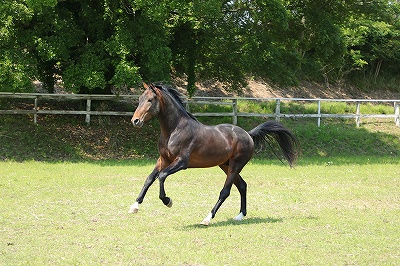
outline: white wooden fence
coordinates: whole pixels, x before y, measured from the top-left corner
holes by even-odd
[[[320,126],[322,118],[335,118],[354,119],[358,127],[362,118],[380,118],[393,119],[396,125],[400,127],[400,100],[366,99],[315,99],[293,98],[250,98],[228,97],[194,97],[190,99],[185,99],[186,106],[190,111],[190,106],[195,104],[225,105],[230,106],[231,112],[217,113],[204,112],[192,114],[196,116],[227,116],[232,117],[232,123],[237,124],[237,117],[260,117],[273,118],[278,121],[282,118],[316,118],[318,126]],[[72,94],[49,94],[27,93],[0,93],[0,98],[33,100],[33,109],[21,109],[5,110],[0,107],[0,114],[33,114],[33,120],[36,125],[38,115],[44,114],[63,115],[73,114],[76,115],[84,115],[86,123],[90,124],[90,116],[95,115],[132,116],[134,112],[116,111],[98,111],[90,109],[92,101],[100,100],[105,101],[137,101],[139,95],[94,95]],[[58,110],[42,109],[39,104],[41,99],[58,101],[77,100],[86,100],[86,110]],[[238,100],[242,100],[260,102],[266,102],[271,101],[275,102],[275,113],[248,113],[238,112]],[[290,114],[281,112],[281,103],[284,101],[307,102],[317,102],[317,113],[313,114],[305,113],[292,113]],[[321,104],[325,102],[344,102],[356,105],[356,113],[351,113],[341,114],[321,113]],[[360,111],[360,106],[367,103],[374,103],[393,104],[393,114],[362,114]]]

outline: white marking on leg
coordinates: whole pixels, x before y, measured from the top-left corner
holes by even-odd
[[[205,219],[201,222],[201,226],[202,225],[208,226],[210,223],[212,218],[212,214],[211,211],[206,218],[203,218]]]
[[[237,214],[236,218],[235,216],[234,219],[236,221],[241,221],[244,217],[243,213],[241,211],[238,216]]]
[[[132,205],[131,206],[128,212],[129,213],[137,213],[139,209],[139,204],[140,203],[136,202]]]
[[[166,206],[170,208],[172,207],[173,203],[171,197],[169,202]]]

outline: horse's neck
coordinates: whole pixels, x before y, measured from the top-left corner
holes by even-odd
[[[169,135],[178,127],[180,122],[184,119],[191,119],[189,115],[183,110],[177,107],[172,104],[168,103],[163,109],[159,116],[159,120],[162,132],[165,137]]]

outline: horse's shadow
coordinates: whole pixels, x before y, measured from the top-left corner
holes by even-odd
[[[271,217],[263,218],[257,217],[253,217],[251,218],[245,218],[241,221],[235,221],[234,219],[230,219],[223,221],[215,222],[211,222],[210,226],[206,226],[199,224],[195,224],[184,226],[183,229],[205,228],[210,227],[216,227],[237,226],[242,226],[255,224],[270,223],[279,223],[283,222],[283,218],[277,218]]]

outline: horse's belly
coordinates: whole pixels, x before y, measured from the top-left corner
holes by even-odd
[[[201,158],[203,159],[191,159],[189,162],[188,167],[191,168],[203,168],[212,167],[223,164],[224,163],[229,159],[221,160],[221,158],[211,159],[207,159]]]
[[[205,151],[196,152],[192,153],[189,159],[189,164],[188,166],[192,168],[201,167],[211,167],[219,165],[224,163],[229,160],[232,154],[232,150],[231,149],[227,149],[227,147],[214,147],[216,148],[212,148]]]

